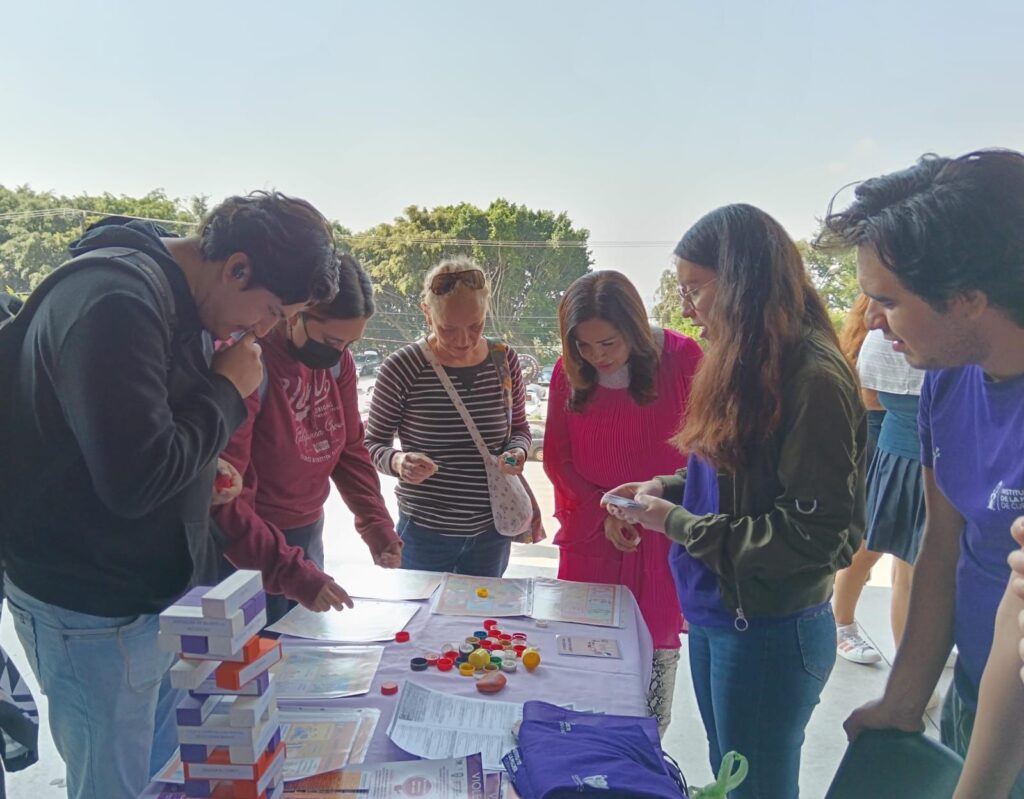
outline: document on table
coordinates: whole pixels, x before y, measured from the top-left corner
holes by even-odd
[[[618,643],[615,639],[593,638],[581,636],[557,635],[556,639],[560,655],[597,657],[602,658],[611,658],[622,659],[622,654]]]
[[[566,581],[544,578],[534,578],[533,584],[531,616],[535,619],[610,627],[623,627],[623,586]]]
[[[508,579],[445,574],[440,591],[431,612],[435,614],[486,617],[529,616],[532,603],[532,579]]]
[[[368,764],[310,778],[286,785],[285,795],[290,799],[322,799],[337,792],[339,796],[349,792],[356,793],[369,799],[406,799],[413,796],[422,799],[491,799],[479,753],[467,757],[433,760],[415,760]],[[500,774],[497,787],[492,789],[494,799],[500,798]]]
[[[575,582],[543,578],[508,579],[446,574],[431,611],[436,614],[487,617],[526,616],[542,620],[612,627],[623,627],[624,587],[615,585]]]
[[[362,599],[355,599],[353,608],[316,613],[298,605],[290,611],[278,622],[268,627],[268,631],[290,636],[342,643],[366,643],[392,640],[397,632],[403,629],[419,609],[419,605],[409,602],[393,602]]]
[[[430,689],[407,680],[400,689],[400,701],[388,730],[388,737],[405,752],[429,759],[461,757],[480,752],[485,770],[499,770],[503,768],[501,758],[515,746],[512,730],[514,725],[522,719],[523,704],[456,696]]]
[[[279,700],[303,700],[332,699],[368,693],[385,649],[380,646],[351,647],[347,646],[324,646],[303,640],[285,639],[283,649],[283,659],[271,669]]]
[[[399,569],[390,569],[362,564],[344,564],[336,572],[338,582],[350,596],[390,601],[403,600],[420,600],[429,599],[442,581],[443,577],[441,573]]]

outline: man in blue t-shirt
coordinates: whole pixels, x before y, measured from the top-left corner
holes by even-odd
[[[866,728],[923,729],[922,716],[954,641],[959,649],[955,679],[942,710],[942,742],[964,755],[974,724],[981,678],[992,642],[995,616],[1010,574],[1006,559],[1015,545],[1009,527],[1024,508],[1024,155],[1012,151],[979,151],[954,160],[927,155],[911,168],[861,183],[850,208],[827,216],[823,241],[858,247],[858,283],[871,300],[866,315],[869,328],[881,330],[911,366],[930,370],[922,390],[919,414],[927,514],[922,546],[917,563],[906,630],[882,698],[855,710],[845,725],[851,740]],[[1024,796],[1024,780],[1019,780],[1011,796]]]

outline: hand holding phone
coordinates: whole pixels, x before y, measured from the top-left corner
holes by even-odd
[[[611,493],[605,493],[602,498],[601,503],[614,505],[623,509],[644,510],[647,508],[642,503]]]

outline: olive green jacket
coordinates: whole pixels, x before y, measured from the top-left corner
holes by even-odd
[[[784,374],[782,424],[748,464],[733,474],[718,471],[719,513],[699,516],[677,506],[666,519],[666,534],[718,576],[719,589],[727,606],[736,612],[738,628],[747,617],[788,615],[826,601],[832,592],[835,571],[848,566],[863,537],[866,423],[857,380],[835,345],[822,333],[810,332],[795,351]],[[683,498],[686,469],[674,476],[658,478],[664,484],[664,498],[678,504]]]

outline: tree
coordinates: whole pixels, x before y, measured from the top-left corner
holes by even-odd
[[[856,274],[856,253],[854,249],[837,252],[828,252],[816,249],[806,241],[798,241],[797,246],[800,251],[812,281],[826,305],[834,324],[839,327],[851,307],[859,292]]]
[[[698,326],[682,315],[681,299],[678,290],[677,274],[671,269],[666,269],[661,276],[655,296],[655,304],[652,310],[652,318],[663,328],[675,330],[693,338],[703,345]]]
[[[379,311],[366,333],[387,351],[415,339],[423,333],[423,317],[419,307],[424,275],[428,269],[446,257],[462,254],[472,257],[488,273],[492,286],[489,332],[507,340],[518,349],[546,362],[559,354],[557,308],[562,294],[569,284],[586,272],[592,262],[586,244],[590,231],[574,227],[567,214],[533,210],[498,198],[485,210],[468,203],[426,209],[414,205],[407,208],[402,216],[347,239],[349,247],[373,277]]]

